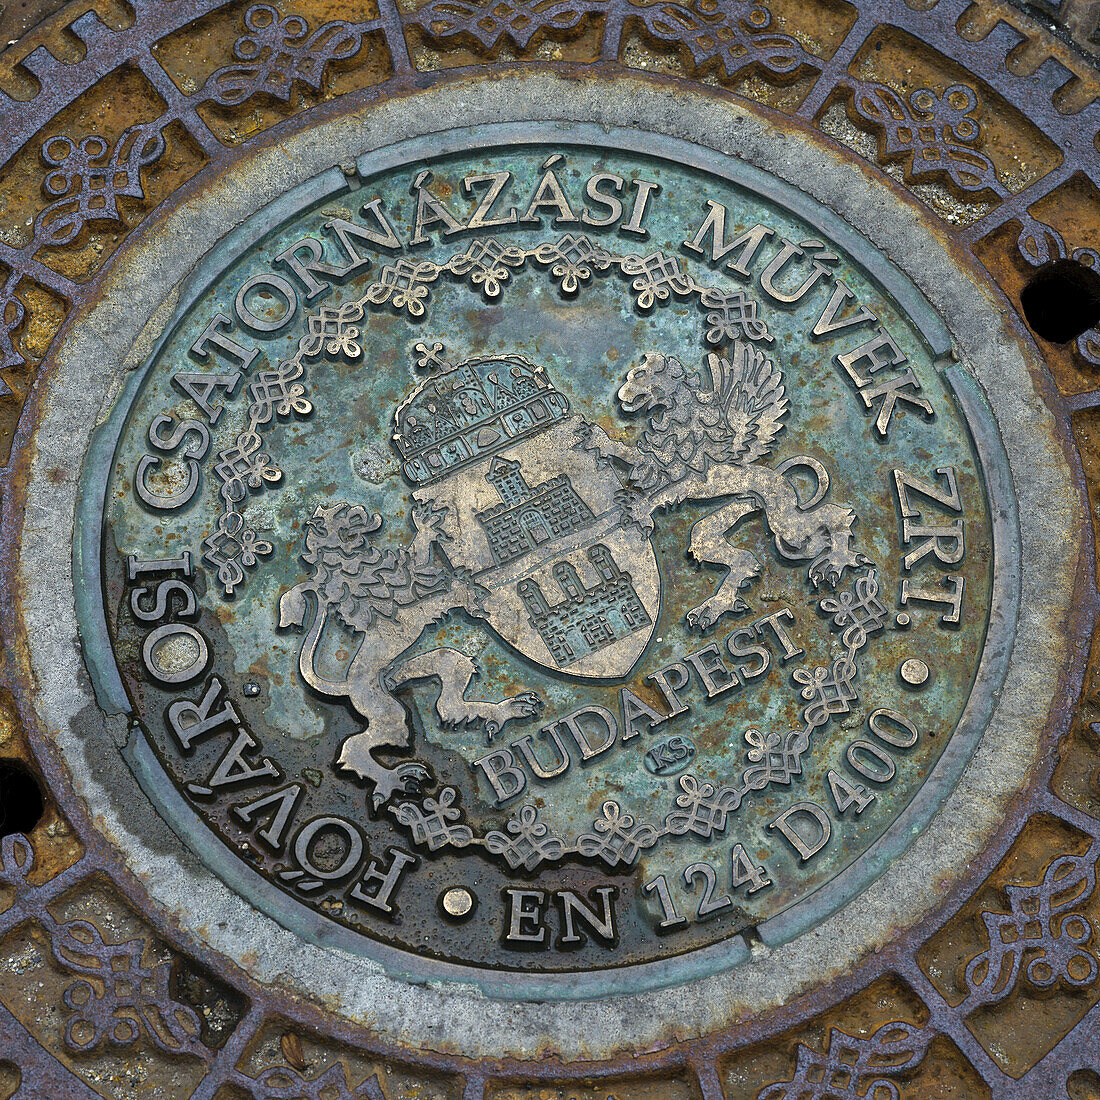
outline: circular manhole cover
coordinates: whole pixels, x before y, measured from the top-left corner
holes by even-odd
[[[814,1096],[937,1095],[941,1078],[981,1095],[1044,1095],[1047,1080],[1089,1096],[1088,1019],[1100,986],[1091,910],[1097,848],[1086,734],[1071,733],[1053,780],[1051,748],[1075,708],[1094,603],[1079,445],[1090,455],[1095,320],[1088,179],[1065,164],[1062,221],[1038,159],[1052,130],[941,68],[913,89],[893,90],[898,47],[874,4],[828,33],[854,42],[841,66],[792,14],[695,12],[712,34],[737,26],[743,51],[781,90],[808,67],[831,82],[785,118],[726,90],[583,64],[472,67],[425,82],[402,75],[443,41],[526,44],[525,23],[443,25],[441,6],[324,26],[261,6],[248,10],[232,64],[217,69],[165,23],[137,45],[179,89],[167,115],[75,141],[70,126],[39,133],[46,195],[7,246],[10,366],[65,298],[73,303],[23,411],[4,493],[11,628],[10,814],[0,867],[0,998],[15,1089],[86,1088],[125,1097],[144,1079],[181,1096],[612,1096]],[[375,37],[395,67],[388,93],[309,107],[295,81],[327,97]],[[619,14],[623,52],[675,37],[672,7]],[[1012,1045],[1040,995],[1051,1026]],[[592,12],[545,38],[580,48]],[[256,137],[245,142],[235,110],[254,101]],[[1006,303],[1021,295],[1042,351]],[[908,16],[942,47],[935,11]],[[208,14],[200,40],[212,49],[227,30]],[[278,83],[276,38],[298,51]],[[33,191],[13,160],[13,197]],[[28,767],[46,778],[45,817]]]

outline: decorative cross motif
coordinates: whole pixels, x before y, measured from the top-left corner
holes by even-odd
[[[916,1067],[923,1059],[933,1035],[931,1030],[917,1028],[904,1022],[891,1022],[883,1025],[868,1039],[852,1036],[836,1028],[830,1028],[826,1053],[820,1053],[799,1043],[794,1079],[773,1084],[758,1093],[758,1100],[865,1100],[872,1097],[876,1100],[899,1100],[901,1094],[896,1084],[886,1078]]]
[[[633,255],[622,258],[619,265],[626,276],[636,276],[631,285],[637,296],[637,307],[644,310],[650,308],[658,301],[667,301],[672,293],[683,295],[698,289],[692,277],[683,271],[680,260],[666,256],[658,251],[644,257]]]
[[[700,784],[694,775],[687,774],[680,777],[679,784],[682,793],[676,796],[675,803],[679,808],[665,817],[665,830],[672,835],[684,835],[690,833],[706,839],[725,830],[728,816],[738,808],[741,802],[743,790],[726,786],[716,790],[714,785],[707,783]]]
[[[810,701],[803,711],[803,719],[811,729],[825,725],[835,715],[850,713],[850,705],[858,696],[852,682],[858,671],[855,661],[847,655],[842,655],[829,666],[817,666],[811,672],[804,669],[797,669],[793,674],[794,682],[805,685],[800,692],[803,699]]]
[[[486,849],[492,853],[502,855],[513,870],[522,867],[532,870],[544,861],[552,861],[560,858],[566,851],[565,843],[557,837],[548,836],[549,830],[547,825],[538,821],[538,810],[531,806],[523,806],[516,817],[509,818],[505,826],[506,832],[492,831],[486,834],[484,841]]]
[[[434,341],[429,349],[425,342],[417,342],[413,350],[419,354],[415,361],[415,365],[418,369],[429,370],[447,371],[453,368],[453,364],[445,358],[446,352],[445,347],[442,342]]]
[[[764,734],[758,729],[751,727],[744,732],[745,739],[751,747],[747,753],[747,759],[759,766],[747,768],[743,774],[742,781],[747,790],[762,789],[772,783],[788,786],[792,779],[802,774],[801,760],[809,745],[810,729],[792,730],[784,735],[777,733]]]
[[[1035,986],[1046,989],[1061,981],[1078,988],[1092,984],[1099,973],[1096,955],[1086,947],[1095,931],[1088,917],[1074,910],[1090,898],[1096,886],[1096,850],[1082,856],[1061,856],[1048,866],[1040,885],[1011,884],[1004,887],[1009,903],[1009,913],[981,912],[990,947],[969,961],[964,971],[968,996],[958,1010],[964,1014],[980,1006],[1001,1001],[1014,989],[1026,960],[1025,977]]]
[[[845,628],[841,636],[843,644],[851,651],[862,648],[871,634],[883,629],[889,611],[878,597],[879,587],[875,568],[869,568],[865,574],[855,579],[852,593],[838,593],[836,597],[826,597],[819,601],[820,610],[831,615],[835,629]]]
[[[715,288],[705,288],[700,297],[700,304],[711,310],[705,318],[710,327],[704,336],[711,344],[719,344],[737,339],[741,337],[751,341],[774,342],[765,322],[758,318],[758,303],[740,291],[725,293]]]
[[[603,271],[611,267],[612,257],[605,249],[594,244],[587,235],[564,234],[558,241],[541,244],[534,249],[535,259],[542,264],[553,265],[550,272],[559,279],[562,292],[569,295],[577,293],[581,283],[590,280],[594,268]]]
[[[657,842],[659,835],[655,827],[646,823],[636,823],[632,815],[622,813],[619,803],[609,799],[602,804],[601,817],[596,819],[593,826],[596,833],[579,835],[576,844],[576,851],[583,856],[598,858],[611,867],[621,863],[628,866],[633,863],[641,850],[650,848]]]
[[[431,852],[446,846],[464,847],[473,842],[473,833],[468,825],[450,823],[462,820],[462,810],[456,806],[457,790],[450,786],[442,788],[438,799],[424,798],[422,807],[409,801],[389,809],[399,822],[410,829],[415,843],[426,845]]]
[[[473,239],[466,252],[452,258],[447,266],[450,271],[460,276],[469,274],[471,283],[480,287],[488,299],[499,297],[503,285],[510,277],[509,267],[517,268],[523,266],[527,257],[526,251],[518,246],[509,244],[505,245],[494,237]]]

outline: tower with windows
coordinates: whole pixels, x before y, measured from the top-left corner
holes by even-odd
[[[559,561],[553,566],[552,575],[562,594],[561,601],[551,606],[538,582],[528,578],[517,583],[517,592],[528,612],[529,619],[546,644],[559,667],[565,668],[586,656],[650,625],[652,620],[637,594],[629,574],[619,569],[608,547],[601,543],[589,548],[586,556],[598,579],[592,587],[586,587],[573,564],[568,561]]]

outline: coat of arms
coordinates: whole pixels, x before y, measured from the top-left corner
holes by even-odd
[[[629,371],[616,396],[624,418],[645,417],[632,445],[576,414],[542,367],[515,355],[472,358],[422,382],[397,409],[393,442],[412,491],[411,518],[417,533],[408,547],[382,549],[373,541],[382,519],[347,503],[320,507],[308,522],[303,557],[313,574],[281,597],[280,626],[309,626],[299,655],[301,675],[319,693],[347,700],[364,721],[364,729],[345,740],[337,763],[371,784],[376,809],[397,794],[415,792],[429,775],[416,760],[388,768],[376,760],[375,749],[408,747],[411,734],[395,689],[414,680],[438,680],[437,718],[445,727],[477,722],[490,739],[509,722],[536,715],[541,701],[530,691],[497,702],[465,698],[476,665],[456,648],[415,649],[427,628],[453,612],[481,620],[521,656],[561,676],[622,681],[636,665],[652,635],[661,602],[661,576],[651,540],[654,512],[690,501],[713,502],[718,506],[694,524],[686,551],[698,561],[727,569],[715,594],[686,615],[687,627],[704,631],[725,616],[748,609],[739,593],[762,571],[756,555],[737,546],[732,530],[746,516],[760,512],[782,558],[807,562],[808,581],[836,584],[845,570],[866,560],[852,547],[854,515],[848,507],[823,503],[829,474],[818,460],[801,455],[770,468],[765,461],[790,409],[780,368],[762,350],[735,340],[728,357],[709,354],[704,372],[690,370],[674,358],[654,353]],[[312,658],[330,615],[364,637],[343,681],[320,676]],[[814,472],[817,487],[805,501],[787,472],[800,465]]]

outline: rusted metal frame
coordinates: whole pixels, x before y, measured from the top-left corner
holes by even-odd
[[[738,1030],[736,1035],[728,1034],[714,1051],[737,1049],[756,1039],[755,1032],[759,1031],[762,1037],[779,1032],[810,1015],[827,1007],[851,993],[832,987],[822,995],[813,997],[809,1005],[804,1001],[798,1005],[789,1020],[777,1020],[773,1014],[757,1026]],[[573,1076],[579,1072],[576,1068],[548,1065],[544,1068],[540,1066],[532,1072],[532,1067],[522,1066],[522,1075],[526,1078],[552,1079]],[[316,1016],[316,1022],[310,1026],[325,1027],[327,1022],[324,1013],[302,1012],[304,1006],[280,999],[276,1010],[292,1017]],[[620,1076],[627,1069],[639,1070],[643,1068],[635,1062],[624,1064],[620,1061],[607,1065],[601,1073],[590,1066],[584,1067],[583,1076],[613,1077]],[[682,1068],[682,1053],[670,1050],[652,1059],[645,1059],[647,1070],[662,1068]],[[369,1036],[357,1035],[353,1029],[341,1037],[343,1041],[372,1050],[377,1049],[377,1045],[371,1041]],[[248,981],[233,980],[230,976],[230,983],[247,993],[251,993]],[[516,1071],[493,1074],[493,1078],[516,1079],[520,1074],[517,1066]],[[407,1057],[407,1053],[397,1049],[380,1051],[384,1057],[390,1054],[397,1059]],[[203,958],[204,952],[194,950],[190,945],[183,948],[184,952],[198,958]],[[438,1068],[454,1071],[449,1064],[451,1060],[443,1058]],[[706,1064],[699,1054],[692,1059],[695,1065]],[[1025,811],[1020,817],[1018,828],[1026,819],[1028,815]],[[168,936],[174,940],[180,939],[169,931]],[[853,990],[864,983],[856,980]],[[153,918],[152,923],[157,926],[160,922]],[[862,971],[857,977],[861,978],[866,976]],[[220,972],[222,968],[215,965],[214,969]],[[129,877],[123,872],[122,879]]]
[[[0,914],[0,935],[4,935],[13,928],[26,921],[34,919],[34,909],[49,905],[67,890],[85,880],[103,866],[90,854],[86,854],[75,864],[63,871],[43,885],[32,888],[31,894],[16,898],[12,907]],[[33,901],[33,905],[27,905],[28,901]]]
[[[1026,1100],[1064,1095],[1068,1076],[1077,1070],[1090,1068],[1095,1069],[1097,1065],[1097,1047],[1100,1042],[1100,1003],[1093,1006],[1048,1054],[1020,1080],[1011,1079],[1006,1083],[1004,1094],[1005,1100]]]
[[[833,56],[826,61],[821,61],[820,75],[795,114],[816,126],[818,117],[834,92],[848,74],[849,66],[874,30],[880,25],[879,20],[862,9],[857,9],[857,18]]]
[[[1095,840],[1100,839],[1100,820],[1068,804],[1047,788],[1038,791],[1036,796],[1034,810],[1048,813],[1059,818]]]
[[[107,74],[126,63],[151,54],[152,44],[201,16],[226,5],[230,0],[189,0],[186,4],[134,3],[135,21],[127,30],[115,31],[106,26],[94,12],[89,12],[74,21],[69,29],[87,46],[87,55],[77,63],[62,63],[41,46],[30,54],[19,64],[39,80],[41,87],[37,95],[27,102],[17,101],[0,90],[0,131],[3,135],[0,161],[5,162],[51,119]]]
[[[1091,390],[1080,394],[1066,396],[1065,401],[1067,408],[1073,412],[1087,411],[1095,408],[1100,407],[1100,390]]]
[[[168,108],[156,121],[162,130],[176,121],[181,122],[212,158],[224,151],[225,146],[213,133],[198,113],[198,106],[211,101],[204,85],[191,94],[184,93],[179,90],[155,57],[151,53],[136,60],[141,70],[166,102]],[[350,24],[355,31],[362,35],[381,29],[385,32],[384,21],[379,18]]]
[[[489,1080],[488,1077],[480,1073],[471,1073],[465,1078],[462,1096],[462,1100],[484,1100],[486,1086]]]
[[[957,234],[961,242],[970,246],[1044,197],[1079,170],[1100,175],[1100,156],[1092,142],[1080,143],[1080,129],[1100,129],[1100,102],[1094,101],[1075,115],[1063,113],[1054,106],[1053,95],[1074,75],[1052,57],[1029,76],[1016,75],[1008,67],[1005,58],[1024,38],[1024,34],[1002,20],[984,39],[970,43],[957,32],[957,22],[969,7],[969,0],[943,0],[932,10],[918,13],[899,0],[885,0],[890,25],[902,29],[970,71],[975,72],[1000,95],[1028,117],[1038,114],[1045,134],[1057,142],[1064,156],[1061,164],[1035,182],[999,204],[994,210]],[[875,26],[882,25],[883,19],[872,19],[860,10],[855,23],[832,59],[822,67],[822,75],[797,112],[799,116],[816,121],[817,113],[837,86],[843,86],[849,65]],[[938,36],[929,36],[923,22],[930,20],[937,24]],[[1040,88],[1020,88],[1027,80]],[[826,86],[825,76],[834,76],[832,86]],[[871,25],[859,35],[865,22]],[[1037,94],[1040,109],[1035,112]]]
[[[1003,1087],[1012,1079],[1001,1068],[978,1041],[956,1009],[947,1002],[913,959],[913,965],[902,976],[929,1010],[929,1019],[926,1027],[950,1039],[997,1097],[1001,1096]]]
[[[197,107],[201,91],[190,96],[180,91],[151,51],[135,60],[138,68],[168,105],[168,112],[181,122],[207,155],[213,158],[224,148],[223,144],[213,133],[198,113]]]
[[[236,1067],[246,1048],[258,1032],[268,1014],[265,1005],[259,1001],[253,1001],[247,1014],[237,1025],[223,1046],[213,1055],[205,1075],[191,1095],[190,1100],[211,1100],[219,1089],[225,1084]]]
[[[396,0],[376,0],[380,17],[380,23],[387,41],[394,70],[394,75],[390,80],[405,76],[416,71],[408,50],[408,44],[401,15]]]
[[[12,269],[71,300],[80,293],[80,286],[52,269],[33,258],[33,254],[41,246],[36,240],[20,249],[0,241],[0,261]]]
[[[1062,164],[1001,203],[988,213],[970,225],[957,231],[956,238],[966,247],[971,248],[980,240],[1013,219],[1023,216],[1031,206],[1053,192],[1082,168],[1075,162],[1063,158]]]
[[[625,32],[625,24],[629,9],[627,3],[618,3],[612,2],[604,15],[604,22],[601,43],[601,58],[606,61],[617,62],[622,45],[622,39]]]
[[[16,1017],[0,1003],[0,1057],[16,1064],[21,1074],[21,1083],[13,1100],[102,1100],[101,1095],[96,1092],[38,1042]]]
[[[718,1071],[716,1059],[706,1059],[704,1060],[691,1060],[690,1067],[696,1076],[702,1100],[724,1100],[725,1094]]]

